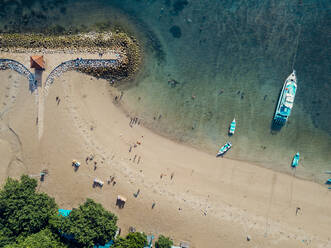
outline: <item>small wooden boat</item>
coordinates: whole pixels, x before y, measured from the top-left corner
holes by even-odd
[[[231,150],[232,144],[231,142],[230,142],[228,142],[222,146],[219,150],[216,156],[216,157],[223,156],[230,148]]]
[[[229,135],[233,135],[235,131],[236,127],[236,122],[235,118],[234,118],[230,125],[229,130]]]
[[[292,162],[291,166],[294,168],[296,168],[298,166],[300,155],[298,151],[294,156]]]

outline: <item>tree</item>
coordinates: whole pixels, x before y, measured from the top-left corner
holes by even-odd
[[[49,221],[57,212],[57,206],[54,199],[43,193],[36,193],[35,190],[37,186],[37,181],[23,174],[20,181],[14,179],[8,178],[3,188],[0,192],[0,226],[2,231],[0,233],[0,242],[4,241],[4,237],[11,238],[20,236],[25,237],[31,234],[36,233],[45,228],[49,225]]]
[[[125,237],[127,238],[120,237],[116,239],[113,247],[116,248],[142,248],[146,246],[147,242],[147,238],[145,234],[144,233],[136,232],[134,233],[130,233]]]
[[[158,248],[171,248],[172,244],[173,246],[173,241],[168,237],[166,237],[162,235],[160,235],[158,239],[155,243],[155,247]]]
[[[30,248],[34,247],[43,248],[64,248],[68,247],[60,241],[58,236],[54,234],[48,229],[45,229],[35,234],[33,234],[29,236],[24,239],[21,239],[16,243],[5,246],[5,248]]]
[[[68,217],[61,217],[60,221],[56,225],[61,231],[67,235],[72,235],[76,244],[82,247],[91,247],[95,244],[103,245],[114,238],[117,228],[116,224],[117,220],[116,216],[103,208],[101,204],[95,203],[92,199],[87,199],[86,202],[77,209],[73,209]]]
[[[4,247],[4,246],[13,242],[15,242],[15,238],[16,238],[9,229],[0,224],[0,247]]]

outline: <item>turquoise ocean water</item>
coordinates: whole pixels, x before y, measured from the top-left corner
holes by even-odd
[[[331,74],[330,57],[331,23],[330,14],[331,2],[326,0],[269,0],[229,0],[225,1],[213,0],[111,0],[105,1],[49,1],[54,3],[47,10],[37,1],[22,1],[31,3],[26,10],[44,13],[48,22],[75,26],[88,25],[93,22],[102,22],[106,21],[123,25],[144,40],[146,55],[143,70],[136,81],[124,88],[124,98],[129,104],[129,110],[144,119],[145,124],[160,133],[216,155],[219,145],[231,140],[234,148],[225,156],[233,159],[247,160],[269,168],[288,172],[293,155],[299,151],[301,155],[300,166],[296,174],[321,182],[326,179],[323,171],[331,169]],[[298,89],[293,110],[287,125],[278,132],[272,132],[270,126],[280,91],[287,76],[291,73],[293,68],[297,71],[298,81]],[[234,116],[238,122],[236,133],[232,138],[227,136],[228,127]]]

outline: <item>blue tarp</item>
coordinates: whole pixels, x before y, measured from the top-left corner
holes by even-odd
[[[60,215],[61,215],[64,217],[70,216],[69,215],[72,210],[60,209],[58,211]]]
[[[152,246],[152,242],[154,238],[154,235],[148,235],[147,238],[147,246],[143,247],[146,248],[151,248]]]
[[[103,246],[101,245],[94,245],[94,248],[109,248],[113,245],[114,241],[111,241],[107,243]]]
[[[68,217],[70,213],[73,210],[60,209],[58,210],[59,214],[60,215],[64,217]],[[62,237],[63,237],[69,240],[74,240],[74,235],[66,234],[67,233],[63,233],[61,232],[63,231],[59,230]]]

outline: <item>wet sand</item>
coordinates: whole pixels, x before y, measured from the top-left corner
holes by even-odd
[[[43,135],[38,139],[38,126],[36,122],[38,111],[34,96],[29,92],[27,80],[14,72],[0,71],[1,79],[0,88],[10,92],[11,96],[1,93],[0,98],[1,113],[0,154],[2,158],[0,179],[2,184],[6,176],[18,177],[23,173],[38,175],[42,169],[48,169],[49,173],[38,189],[49,194],[55,198],[60,207],[69,209],[76,207],[88,197],[94,199],[119,216],[119,225],[125,234],[131,225],[147,233],[170,235],[177,243],[181,240],[189,241],[193,247],[331,247],[330,225],[331,221],[331,197],[326,187],[244,162],[216,157],[157,135],[143,126],[144,121],[138,118],[137,123],[130,125],[130,120],[136,116],[123,112],[121,108],[126,99],[106,82],[77,72],[67,72],[55,80],[44,100]],[[59,54],[45,55],[47,66],[44,78],[50,70],[65,59]],[[123,209],[118,209],[115,205],[117,194],[125,196],[128,200]],[[28,66],[28,54],[9,55]],[[106,182],[102,188],[92,187],[94,177]],[[81,162],[81,166],[76,172],[71,165],[73,158]],[[109,178],[114,177],[115,185],[106,183]],[[94,154],[94,159],[85,163],[86,157]],[[137,198],[133,195],[139,188],[140,192]],[[10,103],[11,107],[9,111],[3,112]],[[62,99],[58,105],[56,98]]]

